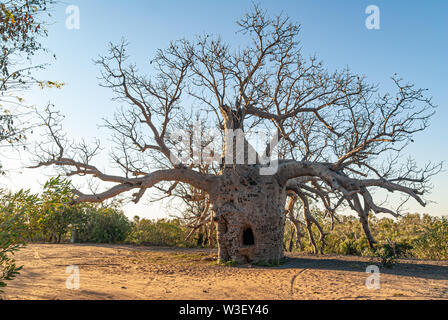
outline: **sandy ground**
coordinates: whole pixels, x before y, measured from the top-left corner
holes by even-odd
[[[19,277],[10,283],[1,296],[4,299],[44,299],[48,300],[87,299],[103,300],[108,299],[170,299],[179,300],[190,299],[211,300],[216,299],[283,300],[302,299],[448,299],[448,262],[429,262],[404,260],[391,269],[381,269],[380,280],[381,288],[376,290],[368,289],[365,284],[367,278],[366,267],[373,263],[367,258],[336,256],[325,256],[317,257],[298,255],[289,255],[285,264],[279,267],[270,268],[246,265],[238,267],[233,267],[217,265],[213,260],[216,255],[216,251],[208,250],[174,249],[100,245],[52,245],[34,244],[22,249],[16,256],[17,263],[25,266]],[[79,266],[79,290],[70,290],[66,288],[67,267],[72,265]]]

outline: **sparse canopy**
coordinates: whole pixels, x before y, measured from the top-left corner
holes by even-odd
[[[218,222],[218,240],[221,259],[249,260],[278,259],[282,256],[282,235],[286,215],[293,220],[293,206],[300,205],[309,232],[313,223],[321,230],[321,241],[326,236],[310,212],[310,202],[319,203],[332,218],[340,208],[349,207],[358,214],[370,244],[376,243],[369,232],[368,217],[370,212],[397,215],[398,211],[375,202],[372,190],[379,189],[399,193],[424,205],[423,195],[428,191],[428,179],[439,170],[439,164],[418,168],[413,160],[402,161],[399,154],[411,141],[414,134],[427,128],[435,108],[425,90],[416,88],[396,76],[392,78],[397,93],[381,94],[376,86],[348,70],[329,72],[315,57],[305,58],[298,38],[300,27],[284,15],[272,18],[256,6],[237,22],[240,34],[246,39],[247,46],[233,49],[219,37],[204,35],[192,40],[174,41],[166,50],[159,50],[151,63],[151,77],[143,76],[135,65],[129,63],[125,43],[110,46],[109,54],[97,60],[102,69],[102,85],[113,90],[117,100],[126,104],[106,126],[112,130],[116,146],[112,153],[113,160],[124,171],[122,177],[101,172],[91,161],[99,149],[97,145],[92,148],[84,143],[75,146],[67,141],[61,133],[58,115],[50,111],[46,120],[53,143],[52,147],[40,150],[39,166],[57,165],[66,168],[69,175],[88,175],[116,185],[98,194],[77,193],[79,202],[100,202],[134,189],[134,199],[137,203],[148,188],[156,187],[170,195],[179,194],[190,201],[206,201],[209,205],[201,207]],[[229,163],[228,152],[235,151],[235,130],[248,133],[260,130],[274,130],[280,139],[271,141],[258,151],[255,163]],[[219,134],[203,136],[199,148],[210,153],[199,160],[180,164],[172,152],[179,149],[179,140],[171,138],[179,130],[191,130],[197,122]],[[271,158],[267,165],[277,168],[272,175],[260,175],[263,155],[272,156],[273,146],[277,151],[277,159]],[[250,226],[256,249],[241,243],[243,234]],[[208,147],[215,138],[222,143],[222,151],[210,152]],[[244,160],[248,159],[252,146],[244,139]],[[199,224],[208,221],[202,213],[197,220]]]

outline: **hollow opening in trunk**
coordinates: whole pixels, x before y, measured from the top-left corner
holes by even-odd
[[[250,246],[255,245],[255,241],[254,236],[252,229],[253,228],[247,227],[243,232],[243,245],[248,246]]]

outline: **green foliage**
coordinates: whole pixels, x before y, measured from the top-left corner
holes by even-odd
[[[77,206],[72,205],[73,196],[71,189],[70,182],[59,177],[50,179],[45,185],[43,193],[40,195],[33,194],[28,190],[22,190],[14,194],[8,193],[4,193],[1,199],[3,207],[7,206],[12,214],[22,216],[26,227],[23,235],[23,239],[28,242],[40,241],[60,243],[63,237],[68,231],[68,226],[80,219],[81,212]]]
[[[82,218],[82,213],[78,206],[73,205],[73,194],[72,194],[70,181],[58,177],[50,179],[45,185],[43,193],[41,197],[41,201],[39,211],[38,227],[42,232],[46,241],[61,243],[62,238],[69,230],[69,225],[78,223]]]
[[[91,205],[85,205],[80,223],[76,224],[76,241],[79,242],[102,243],[120,243],[125,241],[131,231],[131,223],[120,209],[112,207],[95,207]]]
[[[384,266],[393,266],[399,258],[409,257],[430,260],[448,260],[448,217],[433,217],[428,215],[408,214],[396,219],[384,218],[378,219],[372,215],[369,219],[370,229],[378,244],[375,251],[370,248],[358,218],[353,216],[339,216],[339,223],[335,222],[334,229],[331,228],[331,221],[322,218],[322,216],[316,216],[327,234],[325,241],[326,243],[324,254],[334,254],[364,256],[373,256],[378,258]],[[302,239],[303,251],[296,247],[293,251],[313,252],[309,242],[308,234]],[[287,223],[285,235],[285,246],[291,242],[293,224]],[[317,230],[314,230],[315,238],[319,238]]]
[[[190,231],[190,229],[185,226],[181,225],[180,220],[176,219],[170,220],[163,219],[157,220],[139,219],[134,221],[132,233],[130,235],[128,239],[129,242],[134,244],[141,245],[164,246],[191,247],[195,246],[194,240],[190,240],[186,241],[185,239]]]
[[[28,238],[30,234],[30,220],[34,217],[39,201],[38,197],[30,193],[30,191],[22,191],[15,193],[0,191],[0,221],[8,222],[8,229],[1,229],[2,231],[9,230],[9,235],[14,237],[16,239],[20,239],[21,242],[25,242]]]
[[[117,204],[104,205],[84,204],[74,204],[71,184],[68,180],[57,177],[49,180],[44,186],[43,192],[39,195],[33,194],[29,191],[20,191],[14,194],[4,192],[0,199],[0,205],[13,216],[21,217],[21,228],[20,239],[25,242],[51,242],[56,243],[67,242],[70,237],[70,233],[74,230],[76,242],[85,243],[129,243],[139,245],[194,247],[196,244],[194,239],[184,241],[191,229],[181,224],[180,220],[167,220],[163,219],[155,221],[144,219],[137,219],[131,223]]]
[[[120,210],[113,206],[97,206],[90,204],[73,204],[73,196],[70,181],[57,177],[49,180],[44,186],[44,192],[40,195],[35,195],[23,190],[13,194],[4,192],[0,200],[0,205],[12,215],[22,217],[23,225],[21,239],[27,242],[51,242],[60,243],[68,240],[71,230],[78,230],[79,241],[85,242],[114,243],[124,241],[130,232],[131,223]]]
[[[223,260],[221,261],[217,261],[215,264],[220,266],[233,267],[237,266],[238,264],[236,261],[232,260],[225,261]]]
[[[19,273],[22,267],[17,266],[13,257],[14,253],[24,246],[24,239],[26,230],[24,210],[19,208],[18,204],[19,200],[23,198],[25,194],[21,193],[14,195],[8,193],[1,199],[0,214],[0,288],[6,287],[6,282],[14,279]]]
[[[444,260],[448,260],[448,218],[446,217],[441,218],[437,219],[430,219],[430,217],[425,217],[428,225],[426,230],[421,236],[417,238],[412,241],[413,251],[413,256],[419,259]]]
[[[402,243],[388,243],[386,244],[381,244],[380,246],[376,247],[374,251],[374,255],[380,259],[381,266],[390,268],[396,264],[398,258],[402,258],[407,256],[407,254],[412,248],[410,245]]]

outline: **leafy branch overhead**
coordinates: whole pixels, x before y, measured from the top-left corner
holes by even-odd
[[[29,106],[23,98],[24,92],[33,85],[38,85],[49,87],[62,87],[60,83],[49,81],[42,82],[35,79],[34,72],[45,68],[46,64],[33,65],[32,57],[40,53],[48,53],[47,49],[42,46],[41,40],[47,36],[46,26],[50,15],[49,11],[54,2],[53,0],[7,0],[0,3],[0,32],[1,36],[0,49],[1,53],[0,58],[0,146],[26,147],[27,136],[32,133],[36,125],[33,118],[34,107]]]

